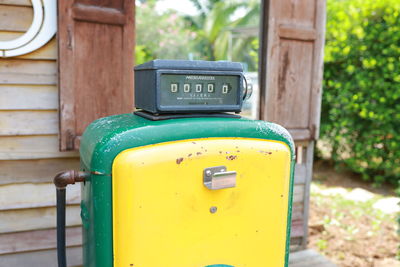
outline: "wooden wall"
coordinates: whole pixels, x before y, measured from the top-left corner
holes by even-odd
[[[310,186],[312,174],[313,152],[313,142],[299,141],[295,141],[296,149],[296,158],[294,186],[294,191],[292,211],[292,220],[291,243],[291,251],[298,251],[306,248],[308,231],[309,202]]]
[[[318,136],[319,130],[320,108],[322,89],[323,55],[325,27],[325,0],[262,0],[262,7],[260,43],[260,119],[277,123],[288,129],[295,141],[298,160],[295,177],[295,204],[293,208],[292,235],[291,245],[293,250],[305,249],[307,244],[307,238],[310,182],[312,177],[313,145]],[[302,194],[301,202],[296,200],[296,190]]]
[[[52,183],[52,177],[61,170],[79,168],[78,152],[59,152],[58,133],[58,89],[56,84],[57,80],[57,44],[55,36],[51,41],[37,51],[26,55],[10,58],[0,58],[0,267],[11,266],[56,266],[56,244],[55,227],[56,223],[55,196],[55,189]],[[23,34],[31,24],[33,14],[30,0],[0,0],[0,40],[11,40]],[[68,201],[69,205],[67,209],[68,241],[69,265],[77,265],[81,264],[81,240],[80,219],[79,212],[80,192],[79,185],[75,185],[68,188]]]

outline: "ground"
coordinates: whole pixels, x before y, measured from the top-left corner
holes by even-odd
[[[317,250],[339,266],[350,267],[400,267],[400,261],[396,260],[400,243],[400,239],[397,233],[398,226],[396,222],[399,208],[398,201],[394,192],[394,188],[387,185],[377,188],[363,181],[356,175],[349,173],[335,171],[333,167],[325,162],[317,162],[314,167],[314,175],[311,190],[309,227],[309,247]]]

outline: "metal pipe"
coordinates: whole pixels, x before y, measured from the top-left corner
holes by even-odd
[[[66,238],[65,234],[66,218],[66,189],[64,188],[57,188],[56,192],[57,202],[57,248],[58,266],[61,267],[66,267]]]
[[[55,176],[53,181],[57,189],[58,188],[64,188],[69,184],[75,184],[75,182],[82,182],[87,178],[89,174],[85,172],[77,171],[73,170],[69,170],[67,171],[61,172],[59,173]]]
[[[88,173],[72,170],[59,173],[55,176],[53,181],[56,187],[57,213],[57,247],[58,267],[67,267],[66,258],[66,237],[65,233],[66,223],[66,188],[68,184],[75,184],[75,182],[83,182],[87,178],[89,174]]]

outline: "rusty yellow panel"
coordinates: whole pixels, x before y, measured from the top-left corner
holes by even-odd
[[[113,232],[114,266],[161,267],[204,267],[210,265],[223,264],[237,267],[284,266],[290,181],[290,148],[282,142],[255,139],[237,138],[207,138],[164,143],[125,150],[116,157],[113,164]],[[211,190],[203,185],[203,169],[221,165],[226,166],[227,171],[237,171],[236,186],[231,188]]]

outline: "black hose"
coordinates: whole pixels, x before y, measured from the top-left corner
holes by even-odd
[[[65,267],[67,266],[66,261],[66,236],[65,232],[66,222],[66,189],[64,188],[57,188],[56,198],[57,202],[57,246],[58,266],[61,267]]]

